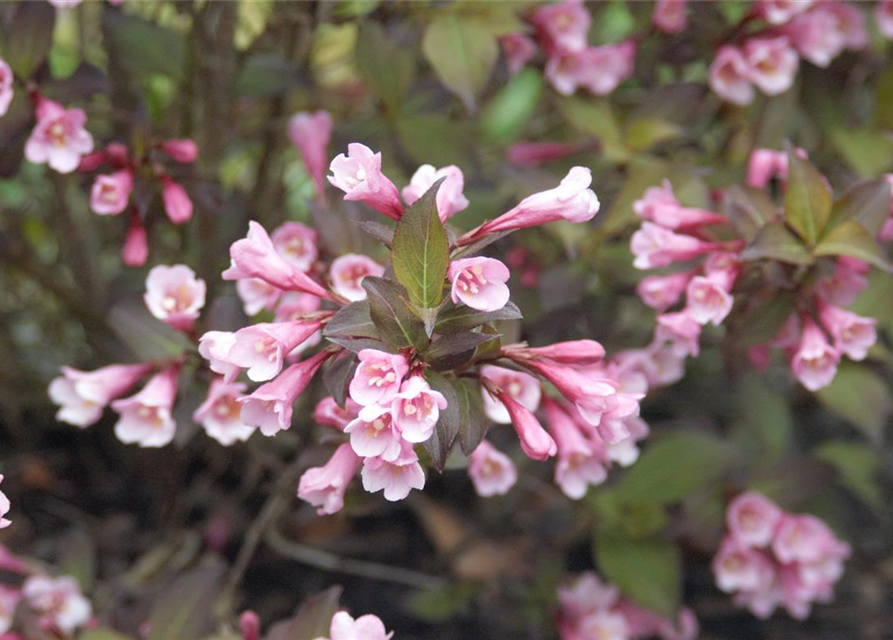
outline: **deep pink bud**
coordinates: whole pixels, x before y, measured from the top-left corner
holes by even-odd
[[[179,163],[191,163],[195,162],[198,156],[198,148],[196,143],[190,139],[172,139],[161,143],[160,149],[173,160]]]
[[[146,230],[142,223],[139,213],[134,209],[131,214],[130,225],[126,235],[124,244],[122,250],[122,260],[127,266],[134,267],[142,266],[146,262],[148,255],[148,242]]]
[[[579,143],[551,142],[519,142],[510,146],[507,151],[507,159],[510,164],[522,167],[532,167],[572,155],[586,148]]]
[[[539,358],[544,358],[553,362],[578,366],[593,365],[603,360],[605,353],[605,349],[599,342],[592,340],[577,340],[556,343],[543,347],[527,348],[525,352]]]
[[[106,150],[100,150],[83,155],[80,160],[77,171],[82,172],[91,172],[97,170],[108,158],[108,154]]]
[[[521,70],[534,56],[536,52],[536,45],[532,39],[522,33],[514,33],[503,36],[499,39],[509,72],[514,74]]]
[[[498,388],[494,390],[497,397],[505,407],[521,443],[521,447],[525,454],[532,459],[541,461],[553,456],[557,453],[557,446],[555,442],[543,428],[533,413],[516,400],[508,393]]]
[[[193,210],[193,204],[185,189],[180,184],[173,181],[170,177],[165,175],[161,179],[163,187],[162,194],[165,211],[169,219],[175,224],[182,224],[186,222],[191,218]]]
[[[658,0],[655,6],[652,16],[652,22],[657,28],[666,33],[672,34],[676,34],[684,30],[687,24],[687,18],[686,14],[687,0]]]
[[[257,614],[251,610],[245,610],[240,617],[240,632],[242,636],[242,640],[260,640],[260,620]]]

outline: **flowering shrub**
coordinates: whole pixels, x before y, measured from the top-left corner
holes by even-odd
[[[889,463],[893,146],[891,117],[893,3],[826,0],[388,3],[370,0],[311,3],[33,0],[0,4],[0,319],[2,458],[0,462],[0,638],[11,640],[361,640],[537,637],[570,640],[885,636],[892,588],[880,568],[890,552]]]

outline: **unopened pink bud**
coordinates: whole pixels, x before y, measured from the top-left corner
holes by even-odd
[[[186,222],[191,218],[193,211],[193,204],[185,189],[180,184],[175,182],[167,176],[162,176],[162,183],[163,187],[162,194],[165,211],[169,219],[175,224],[182,224]]]
[[[180,163],[191,163],[195,162],[198,156],[198,148],[196,143],[190,139],[172,139],[161,143],[160,149],[173,160]]]
[[[135,209],[131,216],[130,226],[128,230],[122,250],[122,260],[127,266],[134,267],[142,266],[146,262],[148,255],[148,242],[146,230],[142,223],[139,213]]]

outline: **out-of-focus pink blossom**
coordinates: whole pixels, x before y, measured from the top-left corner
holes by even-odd
[[[384,405],[390,403],[399,391],[403,379],[409,371],[409,363],[403,355],[386,353],[382,351],[371,349],[365,349],[358,352],[359,363],[349,386],[349,394],[354,401],[363,406],[378,404]]]
[[[100,215],[117,215],[123,212],[127,207],[133,186],[133,175],[131,170],[124,169],[111,174],[97,176],[91,189],[90,206],[93,211]]]
[[[145,303],[152,315],[173,327],[185,331],[191,329],[205,303],[206,287],[205,282],[197,277],[194,271],[186,265],[175,265],[171,266],[159,265],[150,270],[146,282]]]
[[[645,305],[658,311],[664,311],[678,302],[692,277],[689,272],[680,272],[667,275],[653,275],[644,277],[636,286],[636,293]]]
[[[893,39],[893,0],[880,0],[875,7],[875,13],[874,13],[879,30],[883,36],[889,39]]]
[[[195,422],[201,424],[207,434],[225,446],[229,446],[239,441],[246,441],[254,432],[255,428],[244,424],[240,417],[241,407],[237,399],[244,395],[247,386],[243,383],[228,383],[217,377],[211,383],[206,400],[195,410],[192,417]]]
[[[385,499],[389,501],[398,501],[404,499],[412,489],[424,489],[425,479],[424,473],[410,442],[403,441],[401,454],[393,461],[387,461],[377,457],[365,459],[361,473],[364,489],[372,494],[383,489]]]
[[[171,412],[177,393],[179,366],[175,365],[153,376],[147,383],[144,388],[134,395],[127,398],[113,401],[110,406],[119,414],[119,419],[115,426],[115,433],[119,440],[127,444],[136,443],[143,447],[161,447],[167,445],[174,437],[177,425],[172,417]]]
[[[829,344],[825,335],[822,331],[812,320],[807,318],[804,323],[799,346],[791,361],[791,369],[799,381],[810,391],[815,391],[830,384],[836,374],[840,355],[839,350]]]
[[[749,159],[746,181],[747,185],[757,188],[765,188],[774,177],[786,179],[788,171],[788,160],[787,153],[765,148],[758,148],[753,150]]]
[[[869,42],[868,31],[865,22],[865,14],[859,7],[852,3],[835,1],[830,1],[820,5],[824,10],[832,13],[838,22],[838,28],[843,36],[845,48],[858,51],[867,47]]]
[[[261,628],[259,616],[252,610],[246,610],[239,616],[239,627],[242,640],[260,640]]]
[[[820,318],[823,325],[833,337],[835,347],[853,360],[862,360],[867,356],[868,350],[877,342],[877,335],[875,327],[877,321],[873,318],[863,317],[830,304],[823,304],[820,310]]]
[[[754,98],[754,89],[750,79],[749,65],[742,52],[739,48],[729,45],[720,47],[709,69],[709,83],[711,88],[719,97],[728,102],[739,105],[749,104]]]
[[[541,397],[541,386],[538,380],[529,374],[523,372],[492,365],[483,365],[480,369],[480,375],[491,381],[499,388],[510,395],[528,409],[533,412],[538,409]],[[485,390],[482,390],[485,414],[491,421],[502,424],[507,424],[511,422],[511,417],[502,403]]]
[[[37,574],[28,578],[22,586],[22,595],[32,610],[39,614],[42,622],[48,623],[68,636],[73,635],[75,630],[87,623],[92,614],[92,607],[89,601],[83,596],[76,580],[69,576],[54,578],[45,575]]]
[[[771,561],[764,552],[744,545],[734,538],[727,538],[723,543],[719,552],[715,558],[712,565],[717,585],[723,592],[732,593],[738,591],[760,591],[768,589],[772,583],[775,571]]]
[[[828,555],[836,555],[843,558],[848,557],[850,551],[848,545],[841,543],[823,521],[811,515],[793,515],[787,514],[782,520],[772,543],[772,551],[781,563],[786,564],[797,562],[810,564],[819,562]]]
[[[5,494],[0,490],[0,530],[9,526],[13,523],[8,519],[4,517],[10,510],[11,505],[9,500]],[[3,609],[2,605],[0,605],[0,634],[5,630],[2,629]],[[2,483],[4,476],[0,473],[0,483]]]
[[[510,164],[522,167],[532,167],[575,154],[586,148],[585,144],[564,142],[519,142],[510,146],[507,151],[507,159]]]
[[[632,236],[630,244],[631,250],[635,257],[634,266],[640,269],[662,268],[677,262],[687,261],[720,248],[715,244],[702,241],[693,236],[674,232],[662,226],[646,221]]]
[[[687,18],[686,14],[687,0],[658,0],[655,6],[652,16],[652,22],[657,28],[666,33],[673,34],[677,34],[684,30],[687,25]]]
[[[281,256],[291,263],[301,271],[309,271],[318,258],[317,237],[316,231],[310,227],[301,223],[288,221],[284,223],[274,230],[271,236],[272,243]]]
[[[452,261],[446,276],[452,285],[451,294],[452,301],[456,304],[461,302],[470,307],[482,311],[495,311],[503,308],[509,300],[510,292],[506,283],[511,275],[508,269],[500,260],[484,257],[474,257]]]
[[[371,149],[360,143],[350,143],[348,147],[348,155],[340,154],[332,160],[329,169],[333,174],[327,177],[331,184],[345,192],[344,199],[350,201],[361,201],[388,217],[398,221],[404,212],[396,186],[381,172],[381,153],[373,153]]]
[[[170,139],[161,143],[159,147],[166,155],[176,162],[186,164],[196,162],[198,155],[198,147],[194,140],[188,139]]]
[[[798,15],[786,25],[784,31],[799,54],[805,59],[819,67],[825,67],[844,50],[846,43],[840,22],[835,14],[821,4],[809,11]]]
[[[782,511],[776,504],[756,492],[747,492],[738,496],[729,504],[726,515],[726,521],[730,532],[740,544],[750,547],[765,547],[772,541],[782,516]]]
[[[82,109],[66,109],[57,103],[42,97],[38,101],[36,112],[37,122],[25,146],[25,156],[28,161],[38,164],[46,164],[60,173],[70,173],[78,167],[81,157],[93,150],[93,136],[85,129],[86,115]]]
[[[400,432],[397,428],[389,407],[374,404],[362,408],[359,412],[358,417],[352,421],[345,427],[344,432],[350,434],[350,444],[356,454],[365,458],[377,457],[384,461],[391,462],[395,461],[403,452],[403,443]]]
[[[275,318],[275,322],[294,322],[303,319],[303,316],[319,311],[322,302],[319,298],[306,293],[292,292],[287,292],[281,296],[279,304],[276,309]]]
[[[299,150],[307,170],[315,185],[317,197],[320,202],[325,202],[325,182],[327,149],[331,136],[333,125],[331,116],[327,111],[319,110],[314,113],[306,112],[300,112],[293,115],[289,122],[288,129],[289,136],[292,142]]]
[[[635,43],[630,40],[619,43],[581,49],[558,52],[548,60],[545,70],[545,75],[557,92],[563,95],[572,95],[579,87],[583,87],[595,95],[607,95],[633,74],[636,49]]]
[[[819,293],[827,302],[839,306],[847,306],[853,303],[860,292],[868,286],[867,277],[869,265],[861,260],[847,256],[840,256],[837,261],[834,273],[829,277],[820,281],[817,289]]]
[[[58,9],[64,10],[73,8],[81,4],[82,0],[48,0],[48,2]]]
[[[701,324],[694,319],[689,310],[687,309],[679,312],[662,314],[657,317],[658,325],[655,334],[655,339],[664,343],[669,343],[673,351],[680,357],[689,356],[697,356],[699,352],[699,339],[701,331]]]
[[[362,461],[353,451],[350,444],[344,443],[339,446],[330,459],[324,466],[311,468],[304,472],[300,479],[297,493],[298,497],[316,507],[318,515],[333,514],[343,509],[345,492],[350,482],[359,469]]]
[[[285,357],[308,340],[315,333],[319,330],[323,323],[321,318],[293,322],[271,323],[260,323],[242,328],[235,333],[235,340],[227,355],[228,362],[247,369],[247,374],[250,380],[257,382],[270,380],[281,371]]]
[[[780,36],[772,38],[754,38],[747,41],[744,46],[744,55],[749,69],[748,76],[751,82],[767,95],[777,95],[786,91],[792,86],[799,64],[799,58],[797,53],[791,46],[787,37]]]
[[[48,390],[51,400],[61,407],[56,415],[57,419],[83,428],[94,423],[101,417],[103,408],[112,400],[124,394],[152,369],[150,364],[120,365],[107,366],[90,372],[81,371],[68,367],[61,367],[63,375],[52,380]]]
[[[483,497],[506,494],[517,482],[517,470],[511,459],[506,455],[498,450],[488,440],[482,440],[469,457],[468,473],[477,494]]]
[[[21,600],[22,594],[19,589],[4,586],[0,586],[0,636],[5,640],[25,640],[17,634],[8,633],[12,626],[16,608]]]
[[[547,55],[551,56],[560,51],[577,51],[582,49],[586,46],[588,33],[591,23],[591,16],[589,12],[584,6],[582,0],[567,0],[558,3],[541,6],[531,15],[531,21],[536,29],[537,38]]]
[[[699,627],[697,619],[692,610],[687,608],[682,608],[675,620],[663,617],[655,613],[639,607],[628,600],[622,600],[617,604],[616,611],[623,615],[631,638],[638,639],[655,637],[661,640],[696,640],[699,634]]]
[[[14,96],[13,82],[14,78],[12,71],[8,64],[2,59],[0,59],[0,118],[7,113],[10,104]]]
[[[162,185],[162,198],[166,214],[172,223],[179,225],[185,223],[191,218],[193,211],[193,203],[183,186],[173,180],[168,176],[164,175],[161,179]]]
[[[664,180],[662,186],[648,188],[641,199],[633,203],[633,210],[644,220],[648,220],[672,230],[727,222],[725,216],[701,209],[682,206],[674,194],[669,180]]]
[[[373,276],[378,277],[384,274],[385,268],[367,256],[356,254],[345,254],[335,259],[330,265],[329,278],[333,289],[337,294],[350,301],[358,301],[367,298],[367,292],[362,286],[362,280],[367,276]]]
[[[451,165],[438,169],[429,164],[423,164],[412,177],[410,184],[403,188],[402,195],[406,205],[413,205],[438,179],[445,178],[436,195],[436,204],[440,221],[445,222],[455,214],[467,208],[470,203],[464,195],[464,177],[462,171],[456,165]]]
[[[315,422],[320,425],[332,427],[341,431],[353,420],[357,417],[359,412],[362,407],[350,398],[346,399],[344,408],[340,407],[332,396],[327,396],[318,402],[314,410],[313,417]]]
[[[703,325],[709,323],[719,325],[729,314],[733,305],[733,298],[722,284],[709,277],[701,276],[693,277],[687,287],[687,310],[691,318]]]
[[[127,266],[134,267],[142,266],[146,262],[148,255],[148,240],[147,233],[137,210],[133,208],[130,218],[130,222],[129,226],[122,249],[122,260]]]
[[[237,293],[243,304],[243,308],[246,315],[253,316],[264,310],[272,310],[276,305],[283,291],[275,287],[262,280],[255,278],[246,278],[237,281],[236,286]]]
[[[226,382],[232,382],[238,375],[240,368],[229,360],[229,351],[235,343],[235,334],[231,332],[209,331],[200,337],[198,349],[200,355],[209,362],[209,366],[212,371],[223,375]]]
[[[536,53],[536,44],[531,38],[522,33],[513,33],[498,38],[506,60],[508,69],[511,74],[516,74],[533,58]]]
[[[814,0],[757,0],[756,11],[771,24],[776,25],[780,25],[785,23],[792,19],[795,15],[807,10],[812,6]]]
[[[360,617],[355,620],[347,613],[339,610],[334,616],[331,622],[329,638],[320,638],[315,640],[388,640],[393,636],[393,632],[388,633],[383,623],[376,615],[368,614]]]
[[[447,408],[447,401],[441,393],[432,389],[422,376],[413,375],[402,384],[400,391],[395,397],[391,405],[391,414],[404,439],[413,443],[419,443],[427,441],[432,435],[441,411]]]
[[[558,461],[555,471],[555,480],[566,496],[579,501],[586,493],[589,485],[599,485],[607,479],[606,461],[602,456],[602,452],[586,439],[573,418],[565,412],[557,402],[546,397],[543,402],[548,428],[556,443],[558,452]]]

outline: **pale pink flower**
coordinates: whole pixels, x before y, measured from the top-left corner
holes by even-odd
[[[36,109],[37,122],[25,146],[25,157],[30,162],[38,164],[47,164],[53,169],[61,173],[70,173],[77,168],[81,157],[93,150],[93,137],[84,127],[86,116],[82,109],[66,109],[58,103],[40,97]]]
[[[512,460],[506,455],[498,450],[488,440],[482,440],[469,457],[468,473],[477,494],[482,497],[487,497],[506,494],[517,482],[517,470]]]
[[[130,223],[122,249],[121,257],[125,265],[133,267],[142,266],[146,262],[148,255],[148,240],[146,231],[139,214],[137,210],[133,209],[130,219]]]
[[[786,91],[792,86],[799,64],[799,57],[797,53],[791,46],[787,37],[780,36],[772,38],[754,38],[747,41],[744,46],[744,55],[749,69],[748,78],[762,91],[768,95],[777,95]]]
[[[73,635],[75,630],[88,622],[92,615],[91,603],[83,596],[76,580],[69,576],[55,578],[38,574],[28,578],[22,586],[22,595],[32,609],[40,615],[41,619],[47,622],[67,635]]]
[[[601,640],[629,640],[628,627],[625,617],[620,613],[609,610],[597,610],[587,615],[578,622],[575,638],[579,640],[587,640],[591,638]]]
[[[847,306],[855,302],[856,296],[868,286],[867,275],[869,268],[867,263],[859,259],[841,255],[837,260],[835,271],[833,275],[820,281],[817,288],[819,293],[826,301],[839,306]]]
[[[520,441],[522,450],[530,459],[541,461],[557,454],[557,446],[554,440],[545,430],[532,412],[519,402],[509,393],[496,387],[493,391],[506,410]]]
[[[0,529],[6,528],[13,523],[9,520],[4,517],[10,510],[11,506],[10,502],[6,495],[0,490]],[[0,605],[0,622],[3,618],[2,612],[3,613],[2,605]],[[4,476],[0,473],[0,483],[2,483]],[[0,632],[2,632],[3,628],[0,628]]]
[[[523,352],[533,357],[542,358],[557,363],[581,366],[596,364],[604,358],[605,352],[604,348],[599,342],[592,340],[575,340],[556,343],[542,347],[525,348]]]
[[[246,238],[237,241],[230,247],[231,267],[222,273],[223,280],[239,280],[247,278],[258,278],[279,289],[299,291],[323,298],[330,298],[329,293],[324,288],[279,254],[269,236],[261,225],[251,220]]]
[[[653,275],[643,278],[636,287],[636,293],[645,305],[658,311],[664,311],[678,302],[692,277],[689,272],[680,272],[667,275]]]
[[[492,365],[482,365],[480,369],[480,375],[489,380],[532,412],[538,409],[541,397],[541,385],[536,378],[527,373]],[[494,422],[502,424],[507,424],[511,422],[511,417],[503,404],[483,388],[482,393],[484,404],[484,410],[487,417]]]
[[[644,220],[648,220],[672,230],[676,230],[687,227],[694,227],[727,222],[725,216],[706,210],[682,206],[674,194],[669,180],[664,180],[662,186],[648,188],[641,199],[633,203],[633,210]]]
[[[743,545],[734,538],[726,538],[714,559],[712,565],[713,572],[719,589],[728,593],[739,591],[758,591],[768,589],[774,578],[775,570],[772,562],[765,553],[756,549]]]
[[[741,270],[741,263],[737,253],[726,251],[717,251],[708,255],[704,263],[704,271],[706,276],[727,290],[730,290],[734,284]]]
[[[441,411],[447,408],[447,402],[444,396],[439,392],[430,388],[429,384],[421,376],[415,375],[407,379],[403,384],[391,404],[391,414],[404,439],[413,443],[422,443],[430,438],[439,419]]]
[[[594,572],[586,572],[577,577],[572,584],[559,586],[558,591],[558,596],[562,617],[566,618],[571,621],[577,621],[594,612],[613,608],[618,604],[620,597],[619,589],[614,585],[602,582]]]
[[[523,167],[531,167],[572,155],[579,152],[585,148],[583,144],[575,142],[519,142],[510,146],[507,151],[507,159],[510,164]]]
[[[396,186],[381,172],[381,153],[374,153],[365,145],[351,142],[348,146],[348,155],[340,154],[332,160],[329,169],[333,174],[327,177],[331,184],[345,192],[344,199],[350,201],[361,201],[388,217],[398,221],[404,212]]]
[[[581,50],[563,51],[550,57],[545,68],[545,75],[557,92],[563,95],[571,95],[581,86],[597,95],[607,95],[633,74],[636,46],[631,40],[619,43],[585,48]]]
[[[687,299],[686,308],[690,317],[700,324],[704,325],[708,323],[719,325],[729,314],[733,305],[733,298],[723,286],[712,278],[703,276],[696,276],[689,282],[686,293]]]
[[[604,482],[607,477],[606,460],[601,456],[602,452],[585,438],[573,418],[563,410],[558,403],[546,397],[543,402],[548,428],[556,443],[558,452],[558,460],[555,471],[555,480],[564,494],[573,499],[578,500],[585,496],[589,485],[595,486]]]
[[[875,16],[877,25],[879,30],[883,36],[889,39],[893,39],[893,0],[881,0],[875,7]]]
[[[183,186],[172,180],[169,176],[165,175],[161,177],[162,189],[162,197],[165,213],[172,223],[177,224],[183,224],[191,218],[193,211],[193,203]]]
[[[673,34],[677,34],[684,30],[687,25],[687,18],[686,14],[687,0],[658,0],[655,6],[652,16],[652,22],[657,28],[666,33]]]
[[[406,204],[411,205],[419,199],[438,179],[445,178],[436,195],[436,203],[439,219],[444,223],[455,214],[467,208],[469,203],[463,192],[464,188],[464,177],[462,171],[456,165],[451,165],[438,169],[428,163],[420,166],[411,179],[410,184],[403,188],[402,195]]]
[[[463,303],[472,308],[482,311],[495,311],[503,308],[509,300],[510,292],[506,283],[510,276],[509,270],[500,260],[484,257],[473,257],[452,261],[446,276],[451,283],[451,298],[454,304]]]
[[[339,611],[333,616],[330,627],[330,638],[321,640],[388,640],[393,636],[393,632],[388,633],[383,623],[376,615],[368,614],[360,617],[355,620],[347,613],[343,611]]]
[[[350,444],[356,454],[364,458],[380,457],[382,461],[393,462],[403,453],[403,443],[400,432],[397,428],[389,407],[374,404],[363,408],[359,412],[358,417],[352,421],[344,428],[344,432],[350,434]]]
[[[301,223],[288,221],[284,223],[274,230],[271,236],[272,243],[280,255],[300,270],[305,272],[310,270],[318,258],[317,237],[316,231],[310,227]]]
[[[264,436],[273,436],[281,430],[289,429],[291,425],[294,401],[306,388],[317,371],[328,358],[336,352],[325,350],[287,368],[273,380],[259,387],[253,393],[238,399],[242,406],[240,417],[247,426],[259,427]]]
[[[747,492],[738,496],[729,504],[726,515],[726,521],[731,533],[740,544],[751,547],[766,547],[771,543],[782,516],[782,510],[773,502],[756,492]]]
[[[748,162],[746,184],[756,188],[765,188],[774,177],[786,179],[788,171],[788,157],[786,152],[763,148],[756,148],[752,152]]]
[[[825,335],[819,327],[810,319],[805,319],[800,341],[798,348],[791,361],[791,368],[795,376],[809,391],[816,391],[828,385],[835,377],[840,356],[839,350],[829,344]]]
[[[584,6],[582,0],[567,0],[558,3],[541,6],[531,15],[531,21],[536,28],[537,36],[545,52],[550,56],[559,51],[574,51],[582,49],[586,46],[588,33],[591,22],[591,16],[589,12]]]
[[[825,67],[845,49],[845,37],[838,19],[834,13],[820,4],[810,11],[798,15],[785,26],[784,32],[790,39],[791,43],[801,56],[805,59],[819,67]]]
[[[315,313],[320,309],[322,301],[317,297],[309,294],[296,292],[287,292],[281,296],[278,307],[276,308],[275,317],[275,322],[292,322],[303,320],[306,315]],[[314,344],[320,342],[317,339]],[[312,339],[307,341],[310,343]]]
[[[386,405],[398,394],[403,379],[409,370],[409,363],[403,355],[386,353],[382,351],[371,349],[363,349],[358,354],[359,363],[349,386],[350,397],[359,404],[365,406],[376,404]]]
[[[699,339],[702,329],[700,323],[693,318],[690,310],[686,309],[680,312],[660,314],[657,318],[657,327],[655,333],[655,340],[661,343],[668,343],[675,354],[681,357],[688,356],[697,356],[699,352]]]
[[[756,8],[759,14],[767,20],[770,24],[779,25],[786,23],[796,15],[810,8],[815,0],[758,0]]]
[[[240,329],[234,335],[235,340],[226,357],[228,362],[247,369],[248,378],[253,381],[260,382],[269,380],[276,376],[282,369],[284,358],[304,343],[322,327],[322,319],[291,322],[271,323],[260,323]]]
[[[90,206],[93,211],[100,215],[117,215],[123,212],[127,207],[133,186],[133,175],[131,169],[124,169],[111,174],[97,176],[91,189]]]
[[[847,355],[850,359],[858,361],[866,358],[869,349],[877,342],[877,335],[875,327],[877,321],[873,318],[863,317],[830,304],[825,304],[821,306],[820,315],[821,322],[834,339],[834,344],[836,348]]]
[[[333,290],[342,297],[350,301],[358,301],[367,298],[367,292],[362,286],[362,280],[367,276],[381,277],[384,273],[385,268],[367,256],[352,253],[340,256],[331,263],[329,271],[329,277]]]
[[[290,139],[300,152],[307,171],[314,183],[318,200],[325,203],[325,182],[327,149],[331,136],[333,125],[331,116],[328,112],[320,110],[313,113],[307,112],[299,112],[292,116],[289,122],[288,131]]]
[[[704,254],[715,250],[719,247],[712,243],[704,242],[693,236],[674,232],[662,226],[646,221],[633,235],[630,242],[630,248],[635,257],[634,266],[639,269],[648,269],[665,267],[677,262],[687,261]]]
[[[516,74],[536,55],[536,44],[531,38],[522,33],[513,33],[498,38],[507,63],[507,66],[510,74]]]
[[[367,492],[374,493],[383,489],[385,499],[389,501],[398,501],[404,499],[412,489],[424,489],[425,479],[423,470],[413,449],[411,443],[403,441],[401,454],[393,461],[387,461],[377,457],[365,459],[361,474],[364,488]]]
[[[236,291],[243,304],[243,308],[246,315],[253,316],[264,310],[272,310],[276,305],[282,294],[282,290],[262,280],[255,278],[246,278],[236,281]]]
[[[186,331],[191,329],[205,303],[206,287],[205,282],[197,277],[194,271],[186,265],[175,265],[171,266],[159,265],[150,270],[146,282],[146,292],[143,297],[147,307],[153,316],[175,328]]]
[[[10,104],[14,96],[13,82],[14,78],[12,71],[8,64],[2,59],[0,59],[0,118],[7,113]]]
[[[344,504],[344,495],[349,484],[359,469],[362,461],[360,457],[356,455],[348,443],[342,443],[324,466],[311,468],[304,472],[300,479],[297,494],[300,499],[316,507],[318,515],[334,514],[342,509]]]
[[[81,371],[68,367],[62,367],[62,376],[51,381],[48,391],[52,401],[61,407],[56,415],[57,419],[83,428],[94,423],[101,417],[103,408],[112,400],[124,394],[152,369],[150,364],[125,365],[114,364],[89,372]]]
[[[838,21],[838,29],[842,32],[846,48],[852,50],[860,50],[866,48],[869,43],[869,37],[866,25],[864,12],[854,4],[845,2],[831,1],[821,5],[827,11],[832,12]]]
[[[792,314],[787,319],[777,334],[773,339],[770,344],[775,347],[788,351],[795,351],[799,345],[801,334],[801,324],[800,319],[796,314]]]
[[[621,430],[626,432],[629,436],[614,442],[605,442],[605,449],[608,459],[623,467],[631,466],[638,460],[640,453],[637,442],[645,438],[649,432],[649,426],[639,416],[630,416],[622,419],[623,426]]]
[[[20,636],[13,634],[6,634],[11,628],[13,623],[15,611],[22,597],[22,592],[18,589],[0,585],[0,636],[6,640],[22,640]]]
[[[113,401],[110,406],[120,415],[115,427],[115,433],[119,440],[127,444],[136,443],[143,447],[161,447],[170,443],[175,434],[177,425],[172,417],[171,412],[177,393],[179,366],[175,365],[153,376],[141,391],[130,397]]]
[[[816,563],[822,561],[828,556],[838,556],[844,558],[849,555],[849,546],[838,540],[830,529],[822,520],[810,515],[793,515],[787,514],[782,519],[772,543],[772,550],[779,562],[786,564],[794,562],[805,563]]]
[[[229,360],[229,351],[235,343],[235,334],[231,332],[210,331],[202,335],[199,341],[198,351],[201,356],[209,362],[209,366],[212,371],[223,375],[226,382],[230,382],[238,376],[240,368]]]
[[[682,608],[675,620],[663,617],[653,612],[641,608],[629,601],[624,599],[619,602],[615,611],[622,614],[626,622],[630,638],[637,639],[654,637],[663,640],[696,640],[699,635],[699,624],[692,609]]]
[[[81,4],[82,0],[48,0],[48,2],[58,9],[64,10],[73,8]]]
[[[313,419],[319,425],[332,427],[341,431],[353,420],[357,417],[362,407],[350,398],[346,399],[344,408],[340,407],[332,396],[327,396],[318,402],[314,410]]]
[[[166,155],[176,162],[186,164],[196,162],[198,155],[198,148],[196,143],[190,139],[170,139],[161,143],[159,147]]]
[[[730,45],[724,45],[719,48],[709,69],[709,83],[712,90],[722,99],[737,105],[745,105],[750,103],[754,96],[754,89],[751,83],[748,63],[740,49]]]
[[[244,395],[246,388],[245,383],[228,383],[219,378],[215,378],[210,385],[207,398],[193,413],[192,418],[195,422],[201,424],[208,435],[224,446],[229,446],[238,441],[246,441],[254,432],[256,428],[244,424],[241,419],[241,406],[238,402],[238,398]]]

